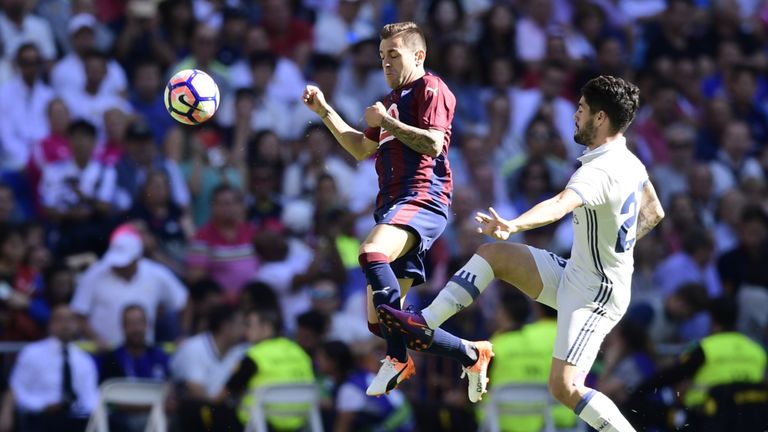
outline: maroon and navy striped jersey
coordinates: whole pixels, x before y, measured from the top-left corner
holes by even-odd
[[[434,158],[411,149],[383,128],[367,128],[364,135],[369,139],[379,143],[376,155],[376,170],[378,175],[379,191],[377,202],[377,209],[392,207],[396,203],[406,202],[448,217],[453,185],[448,156],[456,99],[445,83],[437,76],[428,73],[421,78],[389,93],[382,101],[389,115],[408,125],[422,129],[435,129],[444,132],[444,144],[440,155]]]

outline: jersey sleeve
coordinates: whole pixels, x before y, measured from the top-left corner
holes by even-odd
[[[450,127],[454,115],[456,103],[455,97],[444,83],[436,79],[425,80],[425,83],[419,94],[420,98],[417,101],[417,111],[418,127],[424,129],[434,129],[446,132]]]
[[[573,175],[566,186],[567,189],[571,189],[579,195],[585,205],[596,206],[603,204],[607,201],[607,195],[609,180],[607,173],[605,171],[592,167],[586,166],[582,166]]]
[[[379,141],[380,131],[381,127],[367,127],[364,131],[364,136],[370,140],[378,143]]]

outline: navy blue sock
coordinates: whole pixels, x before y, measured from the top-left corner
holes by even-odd
[[[379,253],[363,253],[359,255],[359,262],[369,284],[371,285],[373,294],[373,303],[375,307],[385,304],[393,308],[400,310],[400,302],[401,296],[399,284],[386,255]],[[407,354],[405,342],[402,334],[398,332],[389,332],[385,326],[381,325],[381,333],[387,343],[387,355],[403,363],[407,361]]]
[[[431,346],[423,352],[435,355],[438,355],[454,359],[467,368],[475,364],[478,358],[476,350],[467,346],[460,338],[440,328],[434,329],[434,337]]]

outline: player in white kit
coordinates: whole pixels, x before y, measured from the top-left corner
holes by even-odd
[[[598,431],[635,431],[615,405],[604,395],[584,385],[584,378],[594,362],[604,337],[622,317],[629,305],[634,245],[663,218],[664,213],[644,166],[627,148],[623,133],[632,121],[639,106],[639,91],[636,86],[617,77],[601,76],[588,82],[583,88],[575,118],[576,123],[575,142],[588,147],[579,159],[581,166],[573,175],[564,190],[554,197],[542,202],[514,220],[504,220],[491,207],[490,214],[478,213],[479,231],[505,241],[510,235],[552,223],[573,212],[574,241],[570,259],[566,260],[550,252],[520,244],[505,242],[486,244],[454,275],[430,306],[419,312],[379,308],[381,323],[407,333],[409,348],[420,350],[431,345],[435,328],[472,302],[495,277],[515,286],[534,299],[558,310],[558,329],[549,384],[553,396]],[[488,379],[481,376],[475,392],[484,392]]]

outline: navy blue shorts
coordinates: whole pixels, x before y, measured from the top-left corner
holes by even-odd
[[[402,279],[414,279],[413,286],[426,282],[424,261],[426,253],[435,241],[443,232],[447,224],[447,220],[444,216],[416,205],[405,202],[398,202],[391,206],[377,209],[374,213],[374,219],[377,224],[387,224],[401,227],[415,234],[419,242],[413,249],[390,264],[397,278]]]

